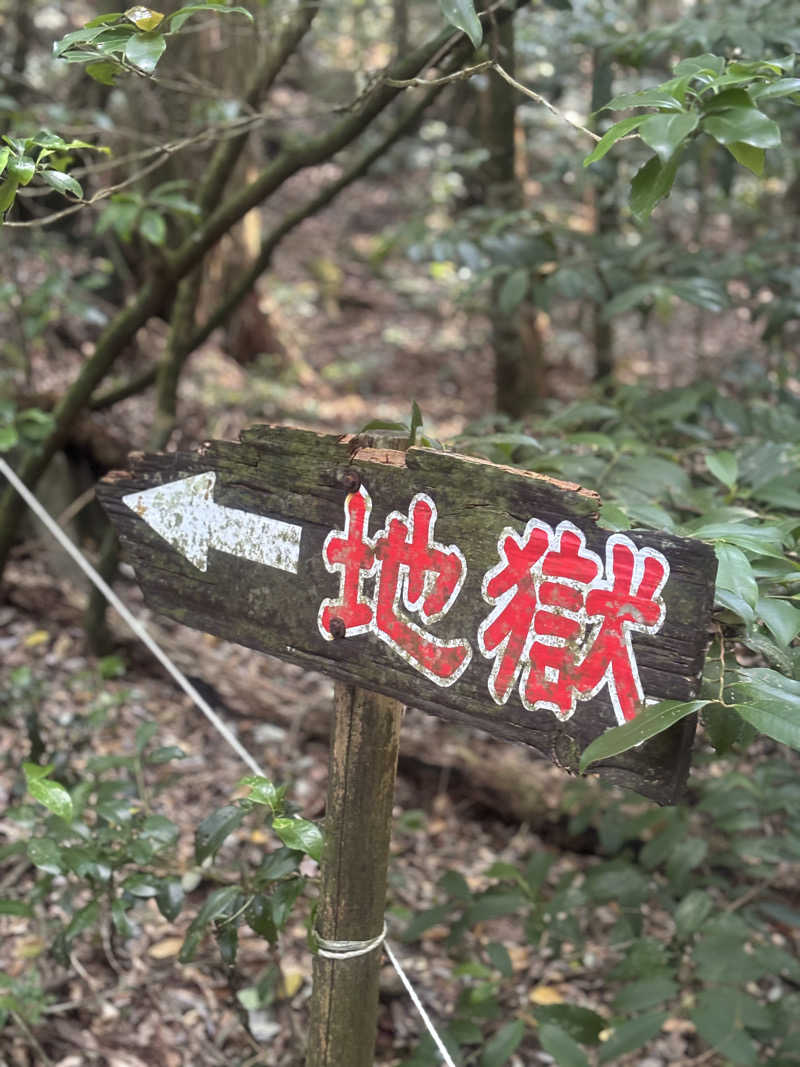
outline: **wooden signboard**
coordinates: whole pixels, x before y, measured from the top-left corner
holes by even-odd
[[[526,743],[568,771],[576,771],[581,751],[605,729],[634,717],[645,701],[695,697],[707,641],[716,565],[713,550],[704,543],[653,532],[610,533],[596,525],[599,497],[578,487],[472,458],[417,447],[406,451],[371,447],[368,438],[337,437],[284,428],[256,427],[243,433],[241,443],[210,442],[194,453],[136,455],[130,471],[111,473],[98,488],[152,608],[191,627],[270,653],[505,739]],[[695,725],[691,717],[642,746],[592,767],[607,778],[663,803],[674,801],[685,783]]]

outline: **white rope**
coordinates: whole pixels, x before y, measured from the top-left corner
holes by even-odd
[[[332,960],[344,960],[356,958],[367,954],[384,943],[387,932],[387,927],[384,921],[382,932],[368,941],[340,940],[329,940],[317,935],[317,955]]]
[[[244,747],[186,677],[162,650],[142,624],[129,610],[48,513],[0,455],[0,470],[42,523],[125,621],[137,638],[142,641],[225,740],[256,775],[267,777],[256,760]]]
[[[135,635],[152,653],[230,746],[256,775],[267,777],[256,761],[178,668],[154,640],[144,626],[130,611],[54,520],[0,455],[0,471],[19,494],[37,517],[117,612]],[[387,933],[385,922],[382,932],[370,941],[343,942],[319,940],[318,954],[331,959],[348,959],[363,955],[382,945],[431,1037],[446,1067],[456,1067],[405,972],[385,939]]]
[[[393,952],[388,942],[384,942],[384,948],[388,957],[398,974],[410,998],[435,1044],[438,1051],[447,1067],[456,1067],[427,1013],[405,972]]]

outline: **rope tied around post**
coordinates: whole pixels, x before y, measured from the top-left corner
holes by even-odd
[[[316,934],[316,954],[324,958],[334,960],[346,960],[365,955],[384,944],[387,932],[387,927],[385,921],[382,930],[376,937],[365,941],[347,940],[327,940]]]

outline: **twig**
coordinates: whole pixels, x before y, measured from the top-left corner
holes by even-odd
[[[479,72],[494,66],[493,60],[487,60],[475,65],[438,78],[427,79],[423,77],[417,77],[405,80],[399,80],[387,78],[384,83],[392,87],[399,88],[442,86],[458,80],[466,79]]]
[[[63,528],[69,524],[84,507],[88,505],[95,495],[95,487],[91,486],[74,499],[56,518],[56,522]]]
[[[9,1014],[35,1050],[41,1059],[41,1063],[46,1067],[53,1067],[53,1062],[47,1055],[30,1028],[20,1014],[11,1010]]]
[[[509,84],[524,94],[545,107],[558,118],[597,142],[601,140],[600,136],[583,125],[572,120],[540,94],[528,88],[507,73],[499,63],[491,62],[491,68]]]

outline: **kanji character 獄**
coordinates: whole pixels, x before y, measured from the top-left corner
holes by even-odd
[[[656,633],[663,622],[665,609],[659,594],[670,572],[665,557],[652,549],[637,549],[625,535],[615,535],[608,540],[605,579],[601,557],[586,548],[584,534],[570,522],[561,522],[554,532],[545,522],[530,520],[521,536],[506,527],[497,543],[501,561],[484,575],[482,595],[495,608],[479,628],[478,643],[483,655],[494,660],[488,687],[494,702],[504,705],[518,681],[522,704],[529,709],[551,709],[562,721],[573,715],[577,700],[587,700],[606,686],[619,723],[633,717],[644,697],[631,644],[631,631]]]

